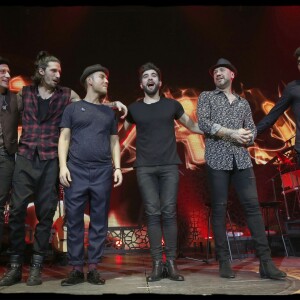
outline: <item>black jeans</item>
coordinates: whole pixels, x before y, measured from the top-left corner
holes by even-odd
[[[27,207],[34,194],[35,211],[38,222],[35,229],[34,238],[33,250],[35,254],[45,255],[49,248],[49,240],[54,216],[58,201],[57,187],[58,171],[58,158],[43,161],[39,159],[37,153],[32,161],[22,156],[17,156],[15,168],[13,176],[13,191],[10,204],[9,215],[10,245],[9,254],[14,255],[23,255],[26,246],[25,239],[25,220],[27,212]]]
[[[164,166],[139,167],[136,169],[137,175],[137,180],[142,199],[144,204],[145,212],[147,219],[148,234],[150,246],[150,250],[153,260],[161,260],[163,252],[162,243],[162,238],[164,239],[166,259],[173,260],[176,258],[177,246],[177,200],[179,177],[178,165],[162,165]]]
[[[6,203],[9,201],[9,193],[11,189],[12,183],[12,179],[15,163],[15,155],[9,155],[9,154],[4,151],[6,150],[1,149],[0,154],[0,250],[1,248],[1,244],[3,236],[4,220],[4,212]]]
[[[210,168],[207,164],[208,180],[211,194],[212,216],[212,224],[214,235],[216,256],[219,261],[228,260],[229,258],[229,252],[226,237],[226,214],[229,186],[231,182],[234,186],[241,204],[245,213],[247,224],[250,230],[255,247],[257,256],[263,259],[270,259],[270,250],[265,232],[265,227],[259,205],[256,184],[256,179],[254,173],[253,168],[238,170],[235,164],[234,170],[217,170]]]

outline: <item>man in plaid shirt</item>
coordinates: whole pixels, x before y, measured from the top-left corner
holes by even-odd
[[[58,201],[57,189],[58,177],[58,148],[59,126],[64,109],[69,103],[80,100],[79,95],[69,88],[60,86],[61,67],[60,60],[53,56],[42,50],[38,55],[35,64],[36,69],[33,78],[34,85],[24,86],[19,95],[22,99],[23,106],[22,123],[22,129],[13,177],[13,192],[10,204],[9,215],[10,245],[9,249],[10,259],[10,267],[0,281],[0,286],[9,286],[22,281],[22,266],[25,248],[25,221],[28,205],[34,195],[35,212],[38,222],[35,229],[32,258],[29,277],[27,281],[27,286],[38,285],[42,283],[41,273],[43,261],[49,247],[49,241],[52,224]],[[106,104],[125,112],[123,118],[127,114],[127,108],[119,101]]]

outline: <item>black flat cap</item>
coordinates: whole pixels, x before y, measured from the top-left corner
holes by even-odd
[[[108,78],[109,74],[109,70],[101,65],[99,64],[94,64],[96,65],[89,66],[85,68],[80,78],[80,82],[83,86],[84,85],[85,79],[90,75],[96,72],[97,72],[101,71],[105,73]]]

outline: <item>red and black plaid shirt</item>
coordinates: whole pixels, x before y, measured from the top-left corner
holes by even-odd
[[[58,155],[59,126],[64,109],[70,102],[71,89],[66,87],[57,87],[49,103],[49,110],[45,118],[40,123],[38,117],[38,94],[36,86],[31,85],[23,87],[22,94],[23,105],[22,122],[22,133],[19,141],[18,154],[32,160],[35,150],[37,149],[39,156],[41,160],[47,160],[56,158]]]

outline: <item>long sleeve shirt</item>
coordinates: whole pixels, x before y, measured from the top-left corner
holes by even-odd
[[[215,134],[223,127],[236,130],[242,128],[250,129],[254,137],[256,136],[256,128],[253,120],[250,106],[247,100],[234,93],[236,98],[231,104],[223,91],[217,89],[213,91],[205,91],[200,94],[197,106],[198,122],[199,128],[205,133],[205,160],[210,167],[217,170],[233,170],[233,159],[235,159],[238,169],[244,169],[252,167],[252,162],[248,151],[245,145],[240,144],[228,137],[220,137]]]
[[[296,131],[295,150],[300,154],[300,80],[296,80],[289,83],[284,90],[282,95],[280,99],[270,111],[257,125],[257,133],[259,134],[263,132],[267,129],[271,127],[284,112],[287,108],[291,107],[295,117],[296,127]]]

